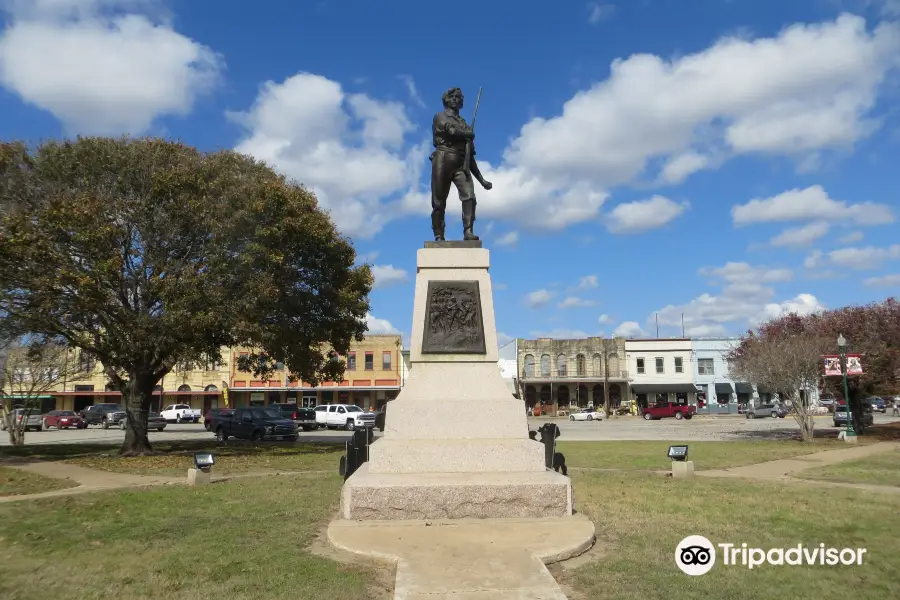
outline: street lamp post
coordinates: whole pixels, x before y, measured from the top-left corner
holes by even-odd
[[[847,368],[845,348],[847,342],[843,335],[839,334],[837,341],[839,347],[843,389],[846,404],[847,424],[845,437],[854,437],[856,434],[852,422],[852,417],[849,399],[848,383],[847,378]]]

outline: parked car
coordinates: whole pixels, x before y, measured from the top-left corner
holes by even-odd
[[[839,405],[835,407],[835,411],[833,415],[833,427],[847,427],[847,405]],[[865,426],[870,426],[874,425],[874,416],[870,409],[867,409],[864,405],[862,416],[862,424]]]
[[[148,423],[147,430],[155,429],[157,431],[162,432],[168,424],[166,420],[158,413],[154,412],[150,412],[148,415]],[[120,428],[124,430],[126,427],[126,419],[122,419],[120,422]]]
[[[233,415],[235,409],[229,408],[215,408],[208,411],[204,418],[204,426],[207,431],[214,431],[215,429],[214,425],[218,417],[225,416],[225,417]]]
[[[333,428],[342,428],[351,431],[358,427],[374,426],[376,417],[375,413],[366,412],[358,406],[354,405],[332,404],[326,406],[324,413],[325,426],[330,429]],[[316,418],[318,423],[320,412],[316,406]]]
[[[87,426],[83,419],[78,414],[73,411],[67,410],[53,410],[43,416],[43,427],[47,429],[54,427],[58,429],[67,429],[71,427],[82,429]]]
[[[293,420],[284,418],[279,410],[263,407],[237,408],[232,415],[220,415],[215,422],[215,434],[218,442],[225,442],[231,437],[248,440],[257,441],[283,440],[294,441],[298,440],[298,429]]]
[[[279,410],[284,418],[291,419],[297,426],[305,431],[310,431],[317,428],[315,409],[311,408],[304,408],[300,407],[295,403],[273,403],[267,407],[275,410]]]
[[[879,397],[871,397],[864,400],[866,402],[870,404],[874,412],[886,413],[886,404],[885,400]]]
[[[684,419],[691,419],[696,412],[696,407],[691,405],[686,405],[667,402],[648,406],[642,409],[642,415],[645,420],[655,420],[665,418],[673,417],[679,420]]]
[[[192,409],[188,404],[176,404],[165,407],[159,414],[168,422],[182,423],[187,422],[198,423],[202,415],[200,409]]]
[[[572,413],[568,416],[570,421],[586,421],[601,420],[605,418],[605,412],[602,410],[597,410],[593,408],[585,408],[583,409]]]
[[[26,423],[24,427],[24,431],[30,430],[41,431],[43,428],[43,423],[39,408],[34,408],[29,410],[27,417]],[[14,409],[11,417],[14,423],[21,423],[24,417],[26,419],[25,409],[20,407]],[[0,419],[0,429],[5,430],[8,428],[5,419]]]
[[[789,409],[785,405],[767,403],[749,407],[746,417],[748,419],[763,418],[767,417],[776,418],[783,418],[789,413]]]
[[[106,429],[112,426],[118,426],[121,420],[126,419],[126,414],[123,406],[119,404],[106,403],[92,405],[87,407],[81,411],[80,415],[84,421],[86,426],[95,425],[99,425]]]

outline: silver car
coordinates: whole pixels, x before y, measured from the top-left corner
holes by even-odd
[[[40,409],[36,408],[30,410],[24,428],[25,431],[29,430],[42,431],[43,425]],[[14,423],[20,423],[24,417],[25,413],[25,409],[21,408],[17,408],[13,410],[12,418]],[[5,430],[7,429],[7,424],[4,419],[0,419],[0,429]]]
[[[833,427],[847,427],[847,405],[839,405],[835,407],[835,411],[833,415]],[[874,417],[870,406],[864,405],[861,418],[863,426],[870,426],[874,425]]]

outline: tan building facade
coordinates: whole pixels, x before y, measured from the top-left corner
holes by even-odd
[[[533,340],[517,339],[517,365],[520,393],[528,410],[537,414],[555,414],[569,411],[577,407],[598,406],[604,404],[604,384],[608,383],[611,406],[618,406],[621,401],[628,398],[629,372],[626,363],[625,338],[609,338],[592,337],[581,339],[561,339],[541,338]]]
[[[346,360],[347,368],[343,382],[323,382],[317,387],[301,381],[290,382],[290,374],[283,369],[276,372],[273,378],[265,381],[254,379],[252,374],[237,371],[237,358],[247,349],[235,348],[222,348],[222,363],[201,365],[187,364],[177,365],[156,387],[151,410],[157,411],[171,404],[182,403],[205,412],[213,408],[226,406],[225,388],[228,406],[266,405],[275,402],[297,402],[306,406],[331,403],[357,404],[366,410],[376,410],[399,392],[401,383],[401,348],[399,335],[373,335],[352,344]],[[70,352],[72,361],[83,361],[80,368],[86,375],[78,379],[63,380],[41,395],[41,413],[53,410],[80,410],[95,403],[120,401],[120,393],[112,390],[101,364],[76,349]],[[13,396],[19,390],[3,390]]]

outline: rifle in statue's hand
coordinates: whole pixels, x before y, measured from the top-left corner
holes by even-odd
[[[468,140],[466,143],[466,151],[464,161],[464,171],[468,180],[472,179],[471,170],[471,161],[473,140]],[[473,119],[471,125],[472,131],[474,135],[475,122],[482,92],[482,88],[480,86],[473,114]]]

